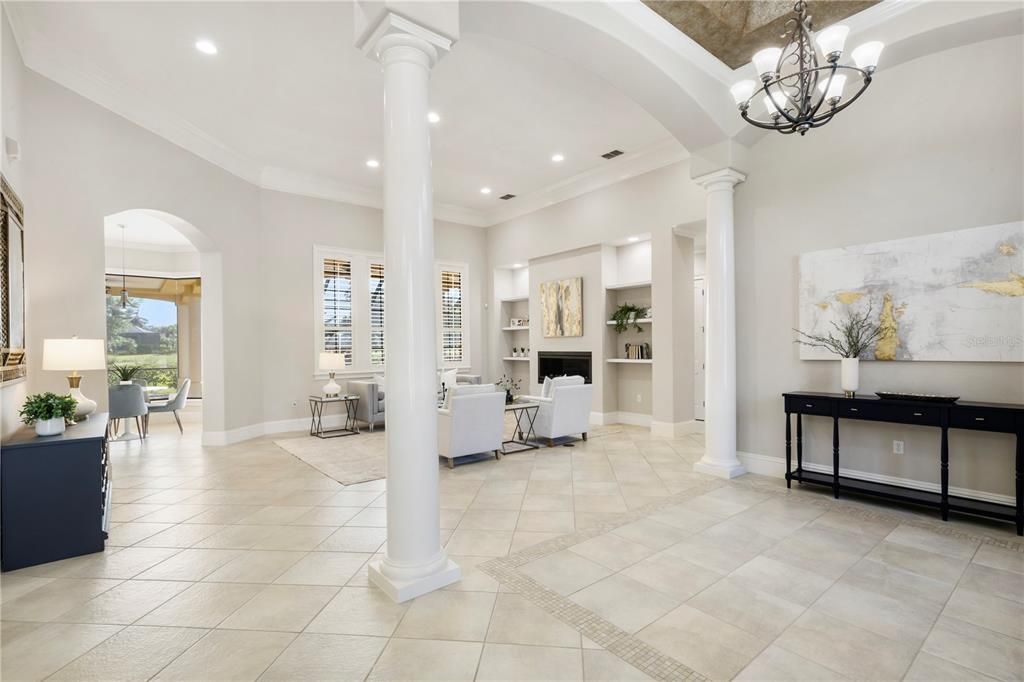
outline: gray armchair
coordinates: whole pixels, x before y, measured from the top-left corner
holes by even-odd
[[[372,378],[363,380],[352,380],[348,382],[347,394],[360,396],[356,414],[356,419],[367,424],[372,433],[376,424],[383,424],[385,420],[385,390]],[[481,384],[481,375],[458,374],[457,379],[459,384]]]
[[[148,408],[146,403],[142,386],[136,384],[118,385],[109,386],[109,417],[116,433],[120,419],[134,418],[141,438],[145,438],[145,431],[143,427],[143,419],[148,413]]]
[[[191,380],[187,377],[181,384],[176,394],[168,399],[166,402],[158,403],[151,403],[148,407],[148,413],[144,419],[144,424],[148,434],[149,425],[149,414],[171,412],[176,420],[180,433],[183,433],[183,427],[179,416],[178,411],[184,408],[190,390]]]

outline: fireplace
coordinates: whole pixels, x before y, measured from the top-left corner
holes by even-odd
[[[538,351],[538,383],[543,383],[546,377],[554,377],[566,375],[578,375],[583,376],[587,384],[592,383],[591,372],[591,352],[554,352]]]

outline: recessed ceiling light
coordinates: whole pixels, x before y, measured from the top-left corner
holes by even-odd
[[[366,166],[370,168],[377,168],[380,166],[380,162],[376,158],[371,158],[366,161]]]
[[[515,263],[511,266],[514,268],[522,268],[523,266],[523,264],[519,263]]]
[[[211,55],[216,55],[218,52],[218,48],[211,40],[205,39],[196,40],[195,47],[196,49],[204,54]]]
[[[438,113],[433,111],[429,111],[427,117],[429,122],[433,124],[439,123],[441,119]]]
[[[639,237],[633,236],[634,237],[629,237],[627,241],[630,242],[637,242],[639,241]]]
[[[492,192],[491,188],[487,187],[483,187],[479,190],[481,194],[488,195]]]
[[[555,163],[559,163],[563,161],[564,161],[564,155],[560,153],[556,153],[551,157],[551,161]]]

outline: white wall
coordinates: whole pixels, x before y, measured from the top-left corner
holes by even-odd
[[[200,275],[200,260],[198,251],[167,251],[156,249],[125,248],[123,254],[124,269],[126,273],[148,276],[188,277]],[[120,246],[107,244],[105,248],[105,265],[107,273],[120,274],[122,269],[122,250]]]
[[[798,324],[798,254],[805,252],[1020,220],[1023,216],[1024,160],[1022,133],[1022,39],[1017,36],[954,49],[885,70],[883,66],[870,89],[856,104],[828,124],[804,137],[769,135],[751,150],[747,181],[736,188],[737,339],[740,450],[781,457],[784,453],[783,390],[839,391],[837,361],[799,361],[792,328]],[[1024,367],[1021,363],[865,362],[861,365],[861,392],[883,389],[962,395],[965,399],[1024,403]],[[842,466],[929,482],[939,481],[937,429],[842,422]],[[951,485],[1007,495],[1012,494],[1013,437],[951,432]],[[810,418],[805,450],[813,462],[831,463],[831,430],[827,420]],[[891,455],[893,439],[906,440],[906,455]]]

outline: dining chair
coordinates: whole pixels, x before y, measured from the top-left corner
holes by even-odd
[[[143,418],[148,414],[148,410],[142,386],[134,384],[117,384],[109,387],[109,417],[116,433],[121,419],[134,418],[140,437],[145,439],[146,434],[143,425]]]
[[[145,427],[148,433],[149,415],[155,413],[164,413],[171,412],[176,420],[180,433],[183,433],[183,426],[178,411],[184,408],[190,388],[191,382],[191,378],[185,378],[182,382],[176,394],[168,399],[166,402],[149,404],[148,408],[148,412],[144,420]]]

